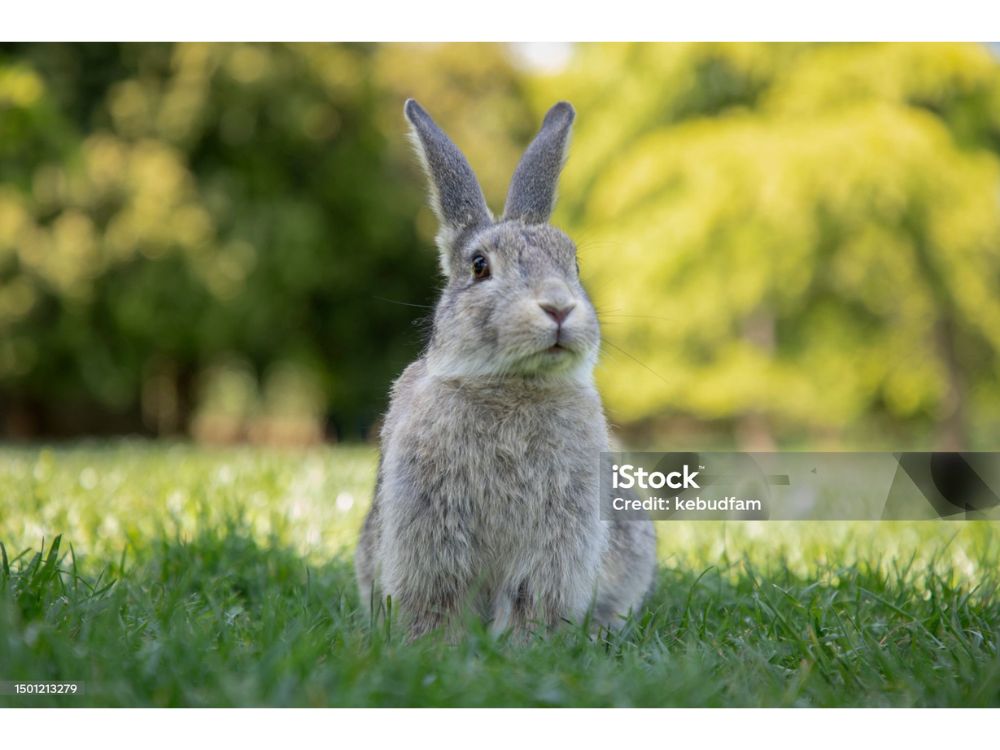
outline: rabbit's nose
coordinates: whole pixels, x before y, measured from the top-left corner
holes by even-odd
[[[558,324],[561,325],[575,307],[575,303],[565,303],[560,305],[549,303],[538,303],[545,313]]]

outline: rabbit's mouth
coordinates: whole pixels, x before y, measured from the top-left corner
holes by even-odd
[[[585,351],[581,349],[578,342],[565,340],[561,338],[553,342],[550,338],[547,347],[543,344],[532,353],[523,355],[508,371],[515,372],[524,375],[542,375],[562,373],[567,371],[578,363],[585,360]]]
[[[558,324],[554,333],[554,339],[549,347],[544,350],[545,354],[556,355],[573,354],[574,350],[572,346],[567,346],[567,340],[573,338],[568,333],[567,329],[560,324]]]
[[[562,364],[575,358],[577,351],[561,341],[558,341],[540,352],[542,362],[546,362],[552,365]]]
[[[576,353],[576,347],[572,343],[567,341],[568,337],[560,334],[564,333],[560,331],[556,334],[555,339],[550,345],[542,351],[542,354],[554,357],[558,357],[572,355]]]

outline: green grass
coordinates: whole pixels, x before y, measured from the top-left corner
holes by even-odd
[[[383,627],[372,632],[359,611],[349,556],[370,495],[376,456],[368,447],[293,452],[116,443],[53,449],[0,448],[0,681],[37,680],[83,681],[86,693],[76,696],[0,696],[0,705],[221,706],[301,705],[312,706],[760,706],[1000,705],[1000,608],[996,596],[1000,570],[1000,527],[987,523],[660,523],[661,572],[652,605],[615,637],[595,639],[573,626],[522,645],[494,639],[473,624],[456,644],[429,638],[409,645]]]

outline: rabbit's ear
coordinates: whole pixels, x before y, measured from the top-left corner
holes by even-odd
[[[554,207],[558,178],[564,162],[569,142],[571,129],[575,116],[574,108],[567,102],[558,102],[546,114],[539,132],[528,147],[515,172],[508,192],[503,219],[520,219],[529,225],[547,222]]]
[[[404,105],[404,113],[411,126],[411,138],[429,179],[431,205],[440,222],[440,230],[437,238],[445,272],[448,273],[449,261],[454,241],[465,231],[492,223],[493,219],[475,175],[467,160],[457,147],[415,100],[409,98]]]

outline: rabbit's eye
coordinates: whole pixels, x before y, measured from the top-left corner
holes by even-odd
[[[489,264],[485,256],[478,254],[472,260],[472,267],[474,278],[478,281],[486,279],[490,277],[490,271]]]

